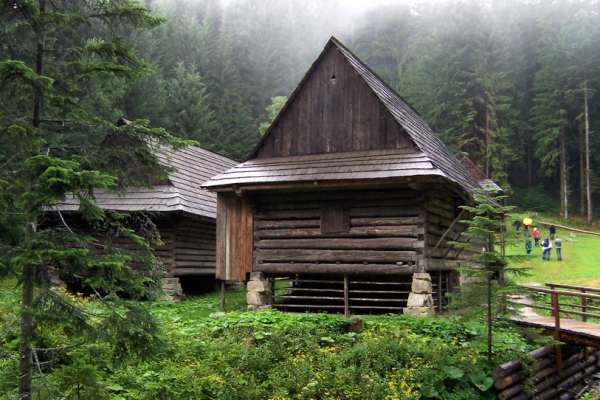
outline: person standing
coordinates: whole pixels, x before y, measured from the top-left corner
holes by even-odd
[[[558,261],[562,261],[562,255],[561,250],[562,244],[562,240],[557,234],[555,241],[555,246],[556,250],[557,258]]]
[[[542,245],[543,252],[542,253],[542,260],[550,260],[552,246],[552,242],[547,238],[546,237]]]
[[[513,224],[515,227],[517,232],[518,230],[519,232],[521,225],[521,221],[518,219],[516,219]]]
[[[535,246],[538,247],[539,247],[539,244],[540,236],[539,232],[535,226],[533,230],[533,235],[535,242]]]
[[[556,228],[554,224],[552,224],[551,226],[550,224],[549,230],[550,236],[550,240],[554,240],[555,235],[556,231]]]
[[[524,218],[522,222],[524,227],[524,232],[525,236],[530,236],[530,233],[529,228],[532,222],[532,220],[531,219],[527,217],[528,218]]]
[[[530,239],[527,239],[525,245],[526,250],[526,254],[529,255],[531,253],[532,247],[532,243]]]

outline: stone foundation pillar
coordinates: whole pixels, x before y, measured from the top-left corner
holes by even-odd
[[[162,284],[162,288],[165,294],[166,295],[158,300],[167,301],[171,301],[175,302],[185,300],[185,294],[184,294],[180,283],[178,278],[161,278]]]
[[[268,293],[270,289],[269,283],[265,278],[263,272],[252,272],[250,275],[250,279],[247,283],[247,309],[250,311],[257,311],[270,308]]]
[[[435,314],[434,303],[432,295],[432,285],[430,273],[414,273],[412,283],[411,292],[409,295],[407,306],[403,309],[403,313],[406,314],[420,316],[434,316]]]

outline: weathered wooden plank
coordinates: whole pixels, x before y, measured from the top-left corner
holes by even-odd
[[[308,262],[339,262],[343,263],[352,262],[383,263],[408,262],[413,262],[417,259],[415,251],[385,251],[363,250],[306,250],[288,249],[284,250],[256,249],[257,260],[262,261],[285,261]]]
[[[312,129],[306,132],[310,135],[308,141],[309,149],[309,153],[314,154],[322,154],[324,151],[324,147],[323,138],[325,135],[323,124],[323,107],[325,100],[322,86],[328,83],[323,80],[327,78],[327,71],[323,65],[319,65],[313,74],[314,79],[310,79],[309,83],[312,87],[312,92],[314,96],[312,98],[312,118],[310,118],[311,122],[309,125]]]
[[[194,242],[178,242],[177,245],[177,251],[185,249],[196,250],[200,250],[215,251],[216,249],[217,244],[213,242],[212,243]]]
[[[330,152],[331,139],[332,133],[332,123],[331,119],[332,109],[332,86],[331,79],[335,74],[332,54],[330,51],[320,68],[318,79],[320,93],[318,94],[321,110],[314,110],[320,114],[320,123],[322,127],[321,138],[321,147],[319,153],[326,153]],[[313,136],[313,139],[318,139]]]
[[[210,276],[215,275],[216,269],[214,268],[175,268],[173,271],[173,275],[177,276],[188,275],[208,275]]]
[[[244,221],[245,230],[243,240],[244,251],[243,262],[245,272],[248,273],[252,272],[253,260],[253,250],[254,244],[253,240],[254,226],[254,219],[252,206],[248,202],[244,202],[243,207],[244,217]]]
[[[461,266],[460,262],[453,260],[444,259],[436,258],[427,258],[427,271],[447,270],[459,268]]]
[[[419,222],[419,217],[392,217],[384,218],[379,217],[375,218],[351,218],[351,226],[355,227],[366,226],[395,226],[405,226],[414,225]]]
[[[444,209],[448,211],[454,211],[454,209],[453,202],[447,200],[452,196],[442,197],[433,196],[428,198],[427,206],[433,206]]]
[[[420,211],[419,207],[408,206],[398,207],[391,207],[371,207],[351,208],[350,214],[351,218],[364,217],[391,217],[414,216],[418,216]]]
[[[416,226],[396,226],[390,227],[382,226],[380,227],[364,227],[350,228],[349,233],[339,233],[327,235],[321,233],[320,229],[311,228],[295,229],[261,230],[256,233],[256,237],[263,239],[288,238],[319,237],[323,238],[336,236],[337,237],[414,237],[424,232],[424,229]]]
[[[190,261],[207,262],[211,262],[214,264],[216,261],[216,255],[202,255],[204,256],[198,255],[177,255],[176,258],[177,262],[184,261]]]
[[[305,239],[299,239],[289,240],[285,239],[273,240],[260,240],[256,245],[263,249],[330,249],[334,250],[349,249],[363,250],[366,249],[412,249],[423,246],[423,243],[411,238],[394,237],[396,238],[362,238],[358,239],[346,238],[327,238]]]
[[[314,264],[304,263],[300,264],[278,263],[264,263],[254,267],[254,271],[261,271],[267,273],[295,273],[336,274],[346,273],[353,274],[379,274],[402,275],[408,275],[413,273],[415,267],[409,266],[401,266],[385,264],[371,264],[367,265],[357,264]]]
[[[371,200],[358,198],[354,199],[350,197],[341,198],[337,200],[329,199],[320,199],[316,198],[308,199],[301,201],[292,201],[273,203],[259,203],[259,212],[286,211],[295,210],[318,209],[333,204],[343,204],[350,205],[353,209],[382,207],[399,208],[412,207],[419,207],[420,198],[399,198],[373,199]]]
[[[454,259],[465,260],[471,258],[478,253],[472,250],[466,249],[458,249],[458,248],[447,250],[449,249],[438,248],[434,250],[430,248],[427,250],[429,251],[428,256],[431,258],[440,258],[444,257],[446,259]]]
[[[175,268],[195,267],[200,268],[215,268],[215,262],[210,262],[190,261],[176,261],[175,264]]]
[[[314,94],[313,87],[312,85],[304,85],[302,91],[298,92],[298,95],[294,101],[297,105],[298,109],[298,119],[297,124],[295,127],[294,137],[295,147],[292,143],[291,155],[305,154],[308,153],[308,148],[309,132],[311,132],[310,117],[312,104],[312,98]]]
[[[217,220],[216,239],[217,243],[216,248],[216,271],[215,275],[216,279],[226,280],[227,275],[227,253],[228,243],[230,239],[229,234],[231,221],[227,219],[228,213],[228,198],[235,194],[227,193],[217,193]]]
[[[320,228],[320,219],[315,219],[313,220],[261,220],[254,224],[259,230],[274,229],[297,228]]]
[[[452,219],[433,214],[428,214],[427,217],[426,221],[430,224],[435,224],[442,225],[445,227],[449,227],[451,226],[453,221]]]
[[[363,201],[367,204],[372,204],[373,201],[381,201],[387,199],[401,200],[408,199],[414,199],[417,205],[421,196],[420,192],[409,189],[407,185],[400,186],[396,186],[388,188],[384,190],[349,190],[297,192],[289,193],[277,193],[277,195],[260,195],[256,197],[257,201],[261,203],[265,208],[272,204],[289,204],[322,201],[353,200],[353,204],[357,201]]]
[[[302,219],[316,219],[320,220],[320,208],[316,208],[314,209],[286,210],[278,211],[259,211],[257,215],[260,220],[279,220]]]
[[[282,122],[281,141],[281,148],[279,154],[283,156],[289,156],[291,153],[291,148],[292,138],[296,132],[294,131],[294,127],[297,123],[297,114],[298,116],[297,108],[292,104],[288,109],[285,117]]]
[[[456,216],[453,211],[446,210],[446,209],[429,204],[425,207],[428,212],[428,213],[438,215],[442,217],[450,219],[454,219]]]

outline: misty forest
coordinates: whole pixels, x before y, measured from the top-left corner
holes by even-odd
[[[518,0],[399,2],[353,8],[344,0],[147,0],[146,4],[155,16],[164,17],[148,30],[114,25],[63,24],[55,18],[46,38],[45,69],[57,68],[82,39],[102,54],[102,39],[114,34],[134,44],[135,52],[113,55],[135,61],[141,68],[122,79],[99,79],[83,72],[62,78],[77,80],[68,87],[70,101],[96,118],[115,122],[121,117],[148,120],[151,127],[161,127],[176,137],[194,140],[201,146],[239,161],[247,156],[330,37],[335,35],[416,109],[456,155],[467,155],[480,169],[512,195],[511,202],[530,210],[560,212],[563,217],[593,215],[593,194],[599,183],[595,158],[600,144],[594,132],[599,120],[600,97],[596,93],[600,63],[600,4],[593,0]],[[101,139],[101,131],[75,122],[78,112],[55,106],[64,96],[41,110],[40,121],[56,133],[51,139],[57,144],[92,143]],[[5,11],[0,46],[0,60],[19,60],[30,66],[35,65],[35,35],[24,34],[20,25]],[[32,105],[23,92],[5,89],[11,78],[11,68],[5,67],[1,78],[5,88],[0,94],[2,129],[17,120],[30,118]],[[11,146],[4,140],[0,148],[2,160],[11,155]],[[118,76],[117,70],[106,70],[104,76]],[[76,7],[85,8],[87,1]]]

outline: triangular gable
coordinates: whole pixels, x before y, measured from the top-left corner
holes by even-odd
[[[282,157],[289,156],[371,150],[378,150],[416,147],[410,137],[398,123],[349,62],[334,40],[330,40],[318,58],[309,70],[278,116],[267,131],[249,158]]]

